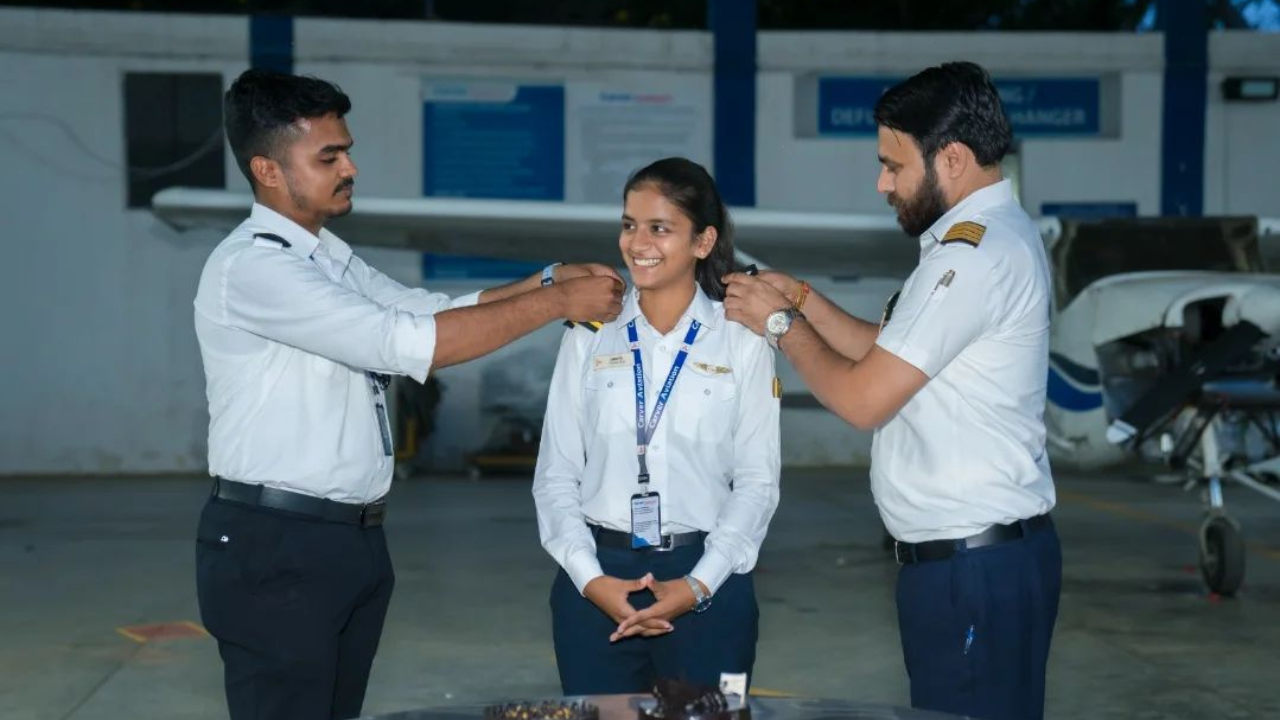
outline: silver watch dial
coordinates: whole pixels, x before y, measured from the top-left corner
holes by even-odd
[[[789,329],[791,322],[791,318],[785,310],[779,310],[769,315],[766,320],[766,328],[767,332],[773,335],[780,335],[785,333]]]

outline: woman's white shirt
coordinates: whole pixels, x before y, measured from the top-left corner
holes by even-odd
[[[691,573],[714,593],[731,573],[752,570],[779,499],[780,453],[779,401],[775,396],[775,357],[765,340],[743,326],[725,320],[722,303],[710,300],[699,287],[691,304],[673,330],[663,336],[643,317],[635,290],[628,293],[620,317],[593,333],[582,325],[564,334],[551,384],[533,487],[542,544],[582,592],[589,581],[603,574],[588,524],[630,533],[630,497],[639,491],[634,371],[627,330],[628,321],[635,320],[643,363],[647,414],[652,416],[658,394],[693,319],[702,324],[646,452],[651,489],[661,494],[662,534],[707,531],[705,553]]]

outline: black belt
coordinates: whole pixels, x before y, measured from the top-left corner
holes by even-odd
[[[370,527],[382,525],[386,514],[386,502],[382,500],[365,505],[345,503],[255,484],[232,481],[221,478],[214,478],[213,497],[231,502],[280,510],[312,517],[328,521]]]
[[[589,525],[590,529],[598,547],[633,549],[630,533],[608,529],[594,525]],[[702,545],[708,533],[700,531],[694,532],[682,533],[662,536],[662,546],[643,548],[637,550],[663,552],[687,545]]]
[[[1046,513],[1029,519],[1005,525],[995,525],[980,533],[969,537],[951,540],[940,540],[915,543],[895,542],[895,558],[899,564],[907,564],[948,559],[963,549],[974,549],[1020,539],[1052,524],[1050,515]]]

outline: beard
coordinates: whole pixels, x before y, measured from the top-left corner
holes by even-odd
[[[286,173],[284,177],[287,191],[295,207],[302,212],[310,212],[316,205],[300,188],[296,186],[292,177]],[[324,208],[324,215],[325,219],[341,217],[350,213],[353,208],[353,204],[349,199],[344,206]],[[333,197],[338,196],[343,190],[354,187],[354,180],[348,180],[340,183],[333,191]]]
[[[887,201],[897,212],[897,221],[906,234],[917,237],[923,234],[949,210],[931,163],[926,163],[926,174],[920,186],[912,197],[904,198],[892,192],[887,195]]]

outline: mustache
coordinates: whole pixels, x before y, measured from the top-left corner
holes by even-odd
[[[341,182],[335,189],[334,193],[335,195],[349,188],[354,188],[354,179],[348,179]]]

